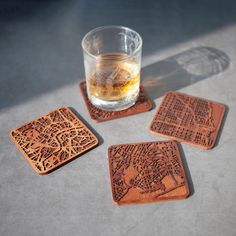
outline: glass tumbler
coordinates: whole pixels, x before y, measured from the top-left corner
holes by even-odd
[[[92,104],[101,109],[111,111],[118,111],[126,109],[134,105],[139,95],[140,77],[140,71],[142,47],[142,39],[138,33],[129,28],[121,26],[103,26],[92,30],[85,35],[82,41],[82,45],[84,57],[84,63],[88,98]]]

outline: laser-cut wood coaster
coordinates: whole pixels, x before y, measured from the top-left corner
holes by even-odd
[[[126,204],[139,203],[154,202],[179,199],[185,199],[189,194],[189,189],[184,169],[177,144],[173,141],[162,141],[158,142],[149,142],[125,144],[111,146],[108,150],[109,167],[110,171],[110,177],[113,199],[118,205]]]
[[[150,130],[155,134],[163,136],[182,142],[186,143],[205,149],[210,149],[214,146],[223,118],[225,111],[225,106],[221,104],[211,101],[177,92],[168,92],[163,99],[161,104],[155,115],[150,127]]]
[[[86,105],[90,115],[91,119],[92,119],[97,122],[101,122],[115,119],[136,114],[141,113],[148,111],[152,109],[152,103],[145,95],[143,86],[140,86],[140,92],[139,97],[136,103],[131,107],[125,110],[121,111],[117,111],[113,112],[109,111],[105,111],[95,106],[89,101],[86,88],[86,83],[85,81],[80,83],[80,88]]]
[[[68,107],[64,107],[55,110],[21,126],[11,131],[10,136],[17,147],[22,153],[33,169],[39,174],[45,174],[57,168],[81,154],[98,145],[98,140],[96,137]]]

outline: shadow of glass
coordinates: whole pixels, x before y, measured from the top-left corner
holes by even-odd
[[[230,62],[230,58],[223,52],[215,48],[207,47],[196,47],[170,57],[164,60],[157,62],[146,67],[142,68],[142,82],[149,97],[153,100],[162,96],[168,91],[174,91],[208,78],[214,75],[216,75],[226,70],[229,66]]]
[[[157,0],[151,0],[147,3],[140,0],[122,1],[115,1],[105,0],[99,1],[83,0],[79,1],[27,0],[14,0],[10,1],[0,1],[0,69],[1,73],[0,80],[0,110],[23,103],[44,94],[50,93],[62,87],[76,83],[84,79],[84,70],[82,52],[80,43],[84,35],[93,28],[103,25],[124,25],[132,28],[140,33],[144,41],[143,50],[143,55],[148,56],[154,51],[162,50],[211,32],[233,25],[236,21],[236,1],[204,0],[193,1],[179,0],[173,1]],[[161,75],[167,78],[167,72],[180,77],[177,83],[169,77],[165,81],[161,80],[163,93],[165,85],[170,79],[173,87],[175,83],[186,84],[190,83],[187,78],[181,78],[190,75],[173,59],[169,61],[163,61],[158,64],[155,72],[155,65],[145,69],[149,75],[154,76]]]

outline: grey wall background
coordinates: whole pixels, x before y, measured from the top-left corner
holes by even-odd
[[[236,59],[236,2],[215,0],[186,1],[182,0],[170,1],[158,0],[154,1],[112,1],[106,0],[98,1],[86,0],[78,1],[0,0],[0,7],[0,225],[0,235],[147,235],[217,235],[236,236],[236,208],[235,139],[236,127],[235,123],[236,101],[235,63]],[[187,200],[164,203],[119,207],[112,203],[108,172],[107,147],[113,144],[163,139],[150,134],[148,128],[156,108],[147,113],[98,124],[92,122],[83,103],[78,87],[78,82],[84,80],[83,61],[80,43],[84,34],[95,27],[113,24],[123,25],[136,29],[144,39],[143,54],[142,82],[157,108],[163,95],[167,90],[175,90],[221,102],[227,105],[228,111],[217,146],[213,150],[205,151],[183,144],[183,157],[191,189],[191,195]],[[22,156],[8,138],[8,132],[17,126],[60,106],[69,106],[74,108],[100,136],[101,145],[65,166],[46,176],[38,176],[30,168]]]

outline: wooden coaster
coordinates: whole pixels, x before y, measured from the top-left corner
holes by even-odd
[[[217,136],[224,114],[225,110],[225,106],[221,104],[204,99],[187,95],[177,92],[168,92],[163,99],[161,104],[155,115],[150,127],[150,129],[153,133],[170,138],[175,140],[193,145],[205,149],[210,149],[214,146]]]
[[[163,141],[159,142],[151,142],[124,144],[111,146],[108,150],[108,154],[111,184],[113,199],[119,205],[125,204],[153,202],[186,198],[189,194],[189,189],[180,155],[177,144],[173,141]]]
[[[119,118],[127,116],[145,112],[151,110],[152,108],[152,102],[145,96],[144,89],[141,85],[140,87],[140,92],[139,97],[135,105],[125,110],[121,111],[112,112],[108,111],[105,111],[99,108],[98,108],[91,103],[88,98],[86,86],[86,82],[81,82],[80,84],[80,88],[86,105],[90,115],[93,120],[97,122],[101,122]]]
[[[65,107],[55,110],[15,129],[9,135],[17,147],[22,153],[33,169],[39,174],[45,174],[55,169],[83,153],[98,145],[98,140],[95,136],[74,114],[69,108]]]

